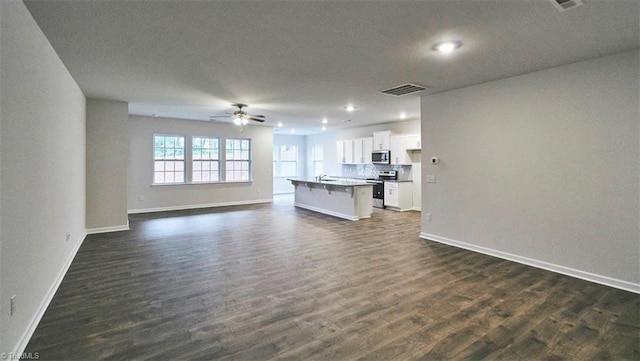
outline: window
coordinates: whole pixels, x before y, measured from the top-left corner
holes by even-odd
[[[297,163],[298,153],[297,146],[285,145],[280,146],[280,170],[279,175],[283,177],[296,176],[297,174]]]
[[[154,135],[154,184],[176,184],[185,182],[185,138],[181,136],[169,135]]]
[[[250,181],[251,177],[250,164],[251,160],[250,156],[251,152],[251,141],[248,139],[227,139],[225,152],[226,160],[225,164],[226,170],[226,181]]]
[[[219,156],[219,138],[214,138],[192,137],[192,183],[211,182],[220,182]]]
[[[178,184],[190,184],[222,182],[252,182],[251,165],[251,139],[226,139],[223,145],[221,138],[209,137],[193,137],[187,138],[183,136],[171,135],[154,135],[154,170],[153,185]]]
[[[314,176],[318,176],[322,174],[323,174],[324,170],[323,161],[323,144],[317,144],[312,146],[312,154],[313,172]]]
[[[274,145],[273,152],[273,164],[274,168],[273,171],[274,177],[288,177],[297,176],[297,167],[298,151],[298,147],[294,145]]]

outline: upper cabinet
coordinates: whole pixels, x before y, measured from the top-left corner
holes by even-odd
[[[371,136],[366,138],[360,138],[353,140],[353,160],[354,164],[370,164],[372,163],[373,139]]]
[[[409,153],[416,150],[420,150],[421,145],[420,136],[415,134],[405,134],[401,135],[391,136],[390,141],[391,160],[391,164],[412,164],[411,153]]]
[[[337,162],[341,164],[372,164],[372,152],[376,150],[389,150],[391,156],[390,163],[400,165],[412,165],[411,152],[416,151],[421,149],[420,135],[414,134],[391,135],[391,131],[373,132],[373,137],[369,137],[336,141],[336,154]]]
[[[378,132],[374,132],[373,135],[373,150],[390,150],[391,147],[390,142],[391,135],[391,131],[380,131]]]
[[[410,134],[412,135],[407,135],[405,140],[405,144],[408,151],[421,150],[421,142],[420,135],[418,134]]]
[[[336,155],[338,163],[347,164],[353,164],[354,162],[353,158],[354,142],[353,140],[340,140],[336,142]]]
[[[391,164],[411,164],[411,160],[410,156],[407,151],[406,142],[406,136],[402,135],[392,136],[390,140],[391,146],[390,148]]]

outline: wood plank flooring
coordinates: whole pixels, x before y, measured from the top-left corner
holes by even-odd
[[[292,207],[292,200],[285,196],[269,204],[138,215],[130,216],[130,231],[88,236],[24,352],[38,352],[41,360],[148,360],[274,360],[479,360],[562,360],[640,360],[640,299],[639,295],[420,239],[420,213],[376,210],[371,219],[352,222]]]

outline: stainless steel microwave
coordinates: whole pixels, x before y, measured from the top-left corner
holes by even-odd
[[[388,150],[376,150],[372,152],[372,163],[375,164],[390,164],[390,151]]]

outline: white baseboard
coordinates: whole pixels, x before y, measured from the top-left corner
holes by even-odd
[[[243,201],[224,202],[216,203],[199,204],[191,205],[172,206],[164,207],[149,208],[139,209],[132,209],[128,210],[128,214],[149,213],[155,212],[159,212],[183,210],[220,207],[229,206],[244,205],[264,203],[272,203],[274,199],[271,198],[267,199],[263,199]]]
[[[13,355],[22,355],[26,347],[53,298],[69,268],[79,249],[85,240],[87,234],[85,232],[76,243],[76,245],[73,249],[56,278],[53,284],[48,291],[37,312],[31,320],[26,330],[20,338],[17,345],[12,352]]]
[[[87,234],[95,234],[112,232],[123,231],[127,231],[131,228],[129,228],[129,224],[128,220],[126,225],[119,226],[103,227],[97,228],[87,229]]]
[[[420,232],[420,238],[437,242],[500,258],[562,274],[592,282],[640,294],[640,284],[630,282],[575,269],[542,261],[516,255],[467,243],[454,240],[423,232]]]

